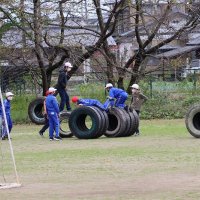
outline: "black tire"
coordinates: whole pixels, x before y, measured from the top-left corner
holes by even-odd
[[[187,114],[186,112],[185,121],[186,127],[189,132],[192,136],[196,138],[200,138],[200,104],[196,104],[194,105],[189,108]]]
[[[105,133],[108,128],[109,124],[108,117],[107,113],[101,109],[97,107],[94,107],[95,110],[97,110],[101,117],[101,122],[102,120],[101,124],[102,122],[101,131],[102,135]]]
[[[135,121],[135,129],[134,134],[135,132],[139,127],[139,117],[136,111],[135,110],[131,110],[133,111],[129,111],[133,114]]]
[[[127,113],[128,113],[130,120],[130,127],[128,133],[127,131],[127,136],[131,136],[135,133],[136,129],[137,125],[138,127],[138,122],[137,124],[135,117],[133,113],[128,111]]]
[[[108,115],[106,111],[101,112],[103,113],[105,121],[105,129],[103,133],[103,134],[106,133],[107,130],[109,126],[109,122]]]
[[[131,120],[129,115],[126,110],[122,109],[120,109],[123,113],[123,115],[125,119],[125,127],[126,127],[124,131],[121,133],[120,137],[125,137],[129,136],[129,134],[131,126]]]
[[[108,114],[109,124],[108,128],[105,133],[104,135],[108,137],[119,137],[123,136],[123,134],[126,128],[126,124],[127,118],[123,116],[123,111],[120,110],[122,109],[117,108],[113,108],[109,110]]]
[[[39,125],[44,125],[45,123],[45,118],[43,114],[43,109],[44,99],[46,98],[42,97],[39,97],[37,98],[30,103],[28,107],[28,115],[31,121],[32,122]]]
[[[102,136],[106,129],[105,126],[105,122],[103,114],[102,114],[101,110],[94,106],[86,106],[89,107],[95,111],[100,121],[99,120],[100,126],[100,128],[98,132],[96,133],[97,137],[97,138]]]
[[[65,138],[69,138],[73,136],[73,135],[70,130],[69,127],[69,119],[71,112],[68,112],[64,111],[60,113],[60,130],[59,134],[60,132],[60,137]]]
[[[83,106],[72,111],[72,112],[69,118],[69,127],[71,131],[77,138],[82,139],[94,139],[99,137],[103,134],[101,132],[100,134],[101,124],[101,118],[97,111],[94,108]],[[90,117],[92,121],[91,128],[88,128],[86,124],[86,117],[88,116]]]

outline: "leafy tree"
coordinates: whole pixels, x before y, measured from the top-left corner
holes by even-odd
[[[145,1],[135,0],[133,4],[126,0],[114,0],[111,7],[106,7],[102,5],[101,1],[97,0],[88,1],[82,0],[76,2],[69,0],[61,0],[52,2],[45,0],[38,0],[28,1],[21,0],[7,5],[1,4],[0,10],[4,15],[4,24],[10,24],[10,27],[16,27],[17,29],[12,29],[9,36],[15,38],[18,34],[18,38],[14,39],[15,43],[7,45],[1,44],[13,51],[11,59],[15,65],[22,63],[35,76],[40,77],[36,79],[43,88],[43,93],[50,85],[53,71],[61,66],[67,59],[73,63],[73,68],[69,75],[69,77],[78,71],[83,62],[90,58],[98,51],[102,53],[106,62],[106,67],[107,80],[113,83],[117,82],[119,87],[123,87],[124,76],[128,73],[132,74],[131,75],[129,86],[138,81],[145,72],[148,57],[154,55],[159,48],[167,44],[196,27],[199,22],[198,5],[194,9],[192,4],[185,5],[190,11],[184,24],[179,29],[170,28],[169,23],[169,17],[171,10],[176,3],[174,0],[169,0],[165,8],[162,12],[154,14],[149,13],[145,9]],[[132,27],[134,30],[138,50],[128,57],[124,62],[120,62],[119,58],[109,49],[108,38],[114,34],[119,27],[124,22],[123,13],[129,11],[129,15],[125,16],[127,19],[132,20]],[[159,33],[165,26],[165,30],[171,33],[167,39],[157,40],[156,44],[152,43],[159,35]],[[91,27],[81,22],[89,20],[91,16],[97,19],[97,27]],[[93,43],[86,45],[83,40],[88,40],[93,37]],[[21,49],[20,54],[16,55],[16,46],[20,44]],[[148,18],[153,22],[153,26],[148,27],[149,20],[145,20],[148,13]],[[119,76],[114,76],[116,71]]]
[[[188,15],[187,20],[179,27],[170,27],[170,20],[174,20],[169,18],[169,17],[174,6],[180,6],[176,1],[171,0],[167,2],[166,7],[162,12],[154,14],[155,15],[150,15],[150,19],[154,22],[152,27],[149,28],[147,25],[150,22],[146,20],[144,14],[149,15],[149,14],[144,8],[145,2],[139,0],[135,0],[135,5],[130,6],[134,6],[135,10],[134,18],[135,32],[136,40],[138,45],[138,49],[128,60],[125,64],[123,68],[127,68],[133,63],[131,79],[130,78],[129,86],[136,82],[144,72],[146,67],[146,61],[149,56],[154,56],[159,48],[169,43],[194,29],[199,23],[199,5],[191,5],[181,4],[185,7],[190,11]],[[161,39],[156,39],[159,35],[159,34],[163,29],[169,34],[167,38]],[[152,6],[158,6],[160,2],[156,1]],[[144,33],[147,37],[146,39],[142,39]],[[152,44],[155,39],[158,42],[154,45]]]

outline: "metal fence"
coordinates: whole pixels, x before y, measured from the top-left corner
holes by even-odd
[[[160,75],[149,74],[144,77],[139,83],[142,87],[143,90],[149,94],[152,99],[155,92],[170,92],[174,93],[179,92],[186,93],[190,93],[194,94],[198,92],[200,88],[200,74],[195,71],[191,73],[186,77],[182,77],[180,74],[175,76],[170,74],[169,71],[165,71],[165,75],[159,74]],[[1,88],[4,93],[9,90],[14,92],[16,95],[29,94],[35,95],[42,94],[42,88],[34,81],[30,75],[24,75],[19,77],[15,77],[15,79],[1,79]],[[83,84],[100,83],[104,86],[106,82],[106,78],[105,74],[99,73],[89,73],[82,76],[72,76],[68,83],[68,89],[73,95],[75,92],[75,86],[79,84]],[[54,76],[52,80],[52,85],[55,85],[58,77]],[[130,79],[127,79],[127,83],[128,81]],[[126,83],[126,78],[125,81]]]

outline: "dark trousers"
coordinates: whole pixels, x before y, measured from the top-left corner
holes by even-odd
[[[57,90],[59,94],[61,99],[60,106],[59,107],[60,111],[63,111],[66,104],[66,108],[68,111],[72,109],[71,108],[69,100],[69,96],[66,91],[65,89],[58,88]]]
[[[46,114],[45,115],[45,123],[41,130],[38,132],[44,133],[49,127],[49,121]]]
[[[140,111],[138,110],[134,110],[136,111],[138,115],[138,120],[139,118]],[[136,133],[139,133],[139,125],[138,123],[138,128],[136,129]]]

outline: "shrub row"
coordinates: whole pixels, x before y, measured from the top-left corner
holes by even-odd
[[[153,83],[153,90],[151,91],[147,80],[145,83],[143,80],[140,84],[144,94],[149,97],[148,101],[142,106],[141,115],[141,119],[167,119],[184,118],[185,114],[190,106],[196,103],[200,103],[200,90],[198,93],[198,88],[194,91],[192,83],[187,82],[175,83],[158,82]],[[30,120],[28,116],[28,107],[30,103],[36,97],[32,95],[25,95],[19,96],[16,95],[12,102],[12,118],[15,123],[30,123]],[[73,90],[69,90],[69,96],[77,95],[81,98],[93,98],[98,99],[102,102],[104,102],[107,94],[105,94],[104,87],[104,83],[97,83],[95,84],[82,84],[73,86]],[[127,103],[128,105],[130,102],[131,96],[129,96]],[[59,95],[58,95],[57,98],[59,102]]]

